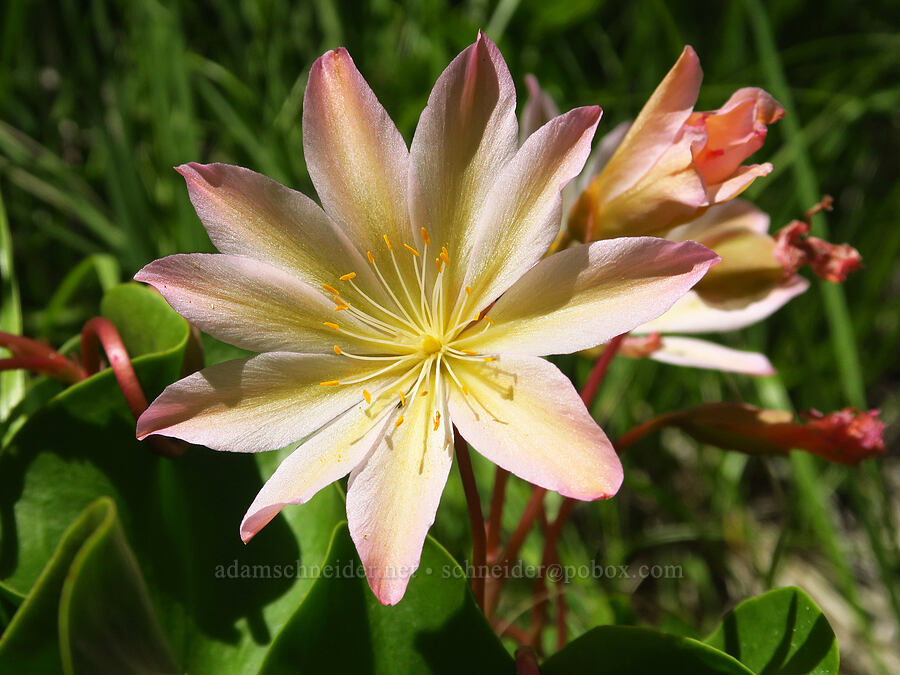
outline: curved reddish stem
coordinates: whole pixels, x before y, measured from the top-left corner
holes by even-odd
[[[602,354],[598,357],[584,386],[581,393],[581,397],[586,406],[590,409],[595,399],[600,385],[612,360],[618,351],[627,333],[615,337],[607,343],[607,345]]]
[[[485,603],[485,580],[483,571],[486,567],[486,540],[484,519],[473,471],[467,443],[457,429],[455,429],[455,449],[467,504],[472,533],[473,547],[473,560],[474,574],[471,582],[473,592],[480,608],[484,611]]]
[[[506,488],[510,473],[497,465],[495,474],[495,478],[490,507],[486,547],[488,560],[495,562],[500,551],[499,541],[502,524],[502,517]]]
[[[131,412],[136,420],[147,409],[148,403],[138,380],[126,348],[116,328],[108,319],[101,317],[94,317],[85,324],[82,330],[82,364],[90,375],[100,371],[100,349],[101,345]],[[181,442],[162,437],[155,436],[145,439],[155,453],[170,458],[178,457],[185,452],[187,446]]]
[[[48,356],[17,356],[0,359],[0,371],[20,369],[32,371],[70,383],[74,383],[84,378],[84,374],[81,368],[58,353],[56,357]]]
[[[146,410],[148,404],[136,375],[126,348],[116,328],[109,320],[102,317],[94,317],[85,324],[82,331],[82,364],[90,375],[100,371],[100,346],[101,344],[111,367],[133,415],[137,418]]]

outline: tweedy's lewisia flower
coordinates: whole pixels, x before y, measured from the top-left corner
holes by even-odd
[[[138,437],[161,433],[220,450],[251,452],[276,449],[302,441],[261,490],[241,524],[241,537],[247,542],[287,504],[304,503],[326,485],[350,473],[347,509],[350,531],[375,594],[385,604],[399,601],[416,566],[451,466],[454,426],[486,457],[528,481],[581,500],[613,496],[622,481],[622,468],[606,436],[590,417],[568,379],[539,356],[588,348],[660,315],[697,282],[717,257],[702,245],[643,238],[611,240],[578,247],[540,261],[559,229],[561,188],[582,169],[600,113],[599,107],[578,108],[547,123],[518,150],[514,87],[497,47],[481,34],[441,75],[422,114],[410,150],[343,48],[326,53],[312,66],[303,109],[304,154],[323,208],[301,194],[246,169],[219,164],[181,166],[194,205],[220,255],[175,255],[149,264],[134,278],[154,285],[176,310],[214,337],[263,354],[210,367],[169,386],[138,421]]]

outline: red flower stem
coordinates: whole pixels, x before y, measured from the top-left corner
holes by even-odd
[[[509,478],[509,472],[498,466],[495,473],[495,478],[491,500],[487,533],[486,551],[488,560],[492,562],[496,561],[500,548],[499,541],[502,524],[502,515],[507,483]]]
[[[532,633],[534,641],[538,641],[546,620],[546,606],[549,599],[546,590],[546,583],[542,572],[552,565],[558,564],[559,559],[556,545],[562,529],[578,501],[565,497],[556,520],[545,529],[545,539],[542,560],[543,569],[538,576],[535,587],[535,613],[532,624]],[[597,359],[581,392],[581,398],[588,410],[592,406],[610,365],[628,333],[616,336],[608,342],[603,352]],[[559,647],[564,646],[566,639],[566,626],[565,622],[566,608],[564,594],[561,588],[556,595],[557,603],[556,625],[557,629],[557,643]]]
[[[50,356],[17,356],[0,359],[0,371],[20,369],[28,370],[52,377],[69,383],[73,383],[85,378],[81,368],[61,355],[56,353],[56,357]]]
[[[497,558],[500,571],[498,576],[491,576],[486,591],[486,599],[485,610],[486,616],[491,617],[496,606],[505,580],[505,571],[509,562],[517,556],[521,548],[541,510],[546,489],[533,485],[532,495],[524,510],[517,526],[503,550]]]
[[[148,404],[140,385],[124,344],[116,328],[109,320],[102,317],[94,317],[85,324],[82,333],[82,362],[88,373],[93,374],[100,370],[100,346],[101,344],[132,414],[137,418],[146,410]]]
[[[101,345],[131,411],[136,420],[147,409],[148,403],[136,375],[126,348],[115,326],[108,320],[102,317],[94,317],[85,324],[82,330],[82,364],[90,375],[100,370],[100,349]],[[156,454],[170,458],[178,457],[186,451],[187,445],[179,441],[156,436],[145,439]]]
[[[608,342],[606,347],[601,355],[597,359],[589,376],[581,392],[581,397],[586,406],[590,408],[593,404],[600,386],[611,362],[618,351],[622,342],[628,333],[626,333],[615,337]]]
[[[517,649],[515,656],[516,675],[540,675],[540,671],[536,652],[532,647],[524,646]]]
[[[467,504],[472,534],[473,560],[474,574],[471,581],[473,593],[480,608],[484,611],[485,605],[485,578],[484,571],[486,567],[486,540],[484,519],[476,484],[467,443],[456,428],[455,433],[455,450]]]

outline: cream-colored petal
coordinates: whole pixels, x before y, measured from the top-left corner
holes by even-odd
[[[720,232],[743,228],[761,234],[767,234],[770,224],[770,218],[767,214],[748,201],[741,199],[735,199],[712,206],[701,216],[683,225],[674,228],[666,234],[666,238],[675,241],[686,241],[691,240],[703,243],[706,238],[715,236]]]
[[[451,259],[457,261],[445,271],[452,298],[459,288],[464,270],[459,263],[466,260],[472,251],[477,233],[475,226],[488,194],[502,169],[516,153],[517,145],[516,97],[512,79],[500,52],[491,40],[479,32],[477,40],[454,59],[438,79],[421,116],[411,145],[410,210],[415,229],[425,227],[433,241],[430,258],[436,257],[442,245],[448,248]]]
[[[407,187],[409,154],[403,138],[367,83],[357,69],[346,49],[340,48],[326,53],[312,65],[304,99],[303,116],[303,143],[305,157],[311,178],[326,212],[341,225],[362,250],[381,250],[384,246],[382,235],[387,235],[396,247],[411,240],[407,203]]]
[[[622,468],[614,449],[604,433],[591,417],[571,383],[554,365],[537,357],[504,355],[498,361],[487,363],[458,361],[452,365],[467,393],[452,387],[449,403],[451,417],[458,430],[480,454],[524,480],[575,499],[591,500],[611,497],[618,491],[623,478]]]
[[[243,519],[240,529],[242,540],[246,543],[276,516],[286,504],[304,504],[323,488],[346,475],[363,461],[374,446],[381,441],[388,425],[394,420],[389,410],[373,416],[369,404],[361,400],[357,405],[333,420],[306,440],[285,459],[281,463],[257,495]]]
[[[411,575],[418,567],[425,536],[433,522],[451,466],[453,450],[453,434],[446,411],[444,393],[436,397],[433,390],[427,397],[416,396],[395,414],[402,415],[402,423],[397,427],[400,417],[391,418],[385,435],[366,460],[351,473],[347,493],[347,513],[350,532],[365,569],[369,584],[381,604],[394,605],[402,598]],[[440,412],[441,416],[435,431],[435,412]]]
[[[296,277],[260,261],[239,256],[208,254],[178,254],[154,261],[137,273],[134,279],[154,286],[176,311],[202,330],[221,340],[251,351],[290,351],[312,353],[331,353],[335,344],[348,351],[359,352],[386,351],[380,343],[353,338],[329,328],[326,324],[340,321],[340,325],[358,335],[378,338],[377,334],[345,312],[338,317],[332,295],[323,289],[313,287]]]
[[[221,253],[250,257],[267,263],[290,273],[315,286],[324,283],[334,284],[339,276],[354,271],[360,274],[360,283],[368,288],[377,289],[377,282],[368,267],[365,259],[350,240],[310,198],[262,175],[240,167],[223,164],[204,165],[191,163],[176,168],[185,178],[191,200],[213,243]]]
[[[471,287],[471,295],[466,297],[466,313],[475,314],[493,301],[542,258],[558,233],[561,216],[561,189],[582,170],[590,150],[590,144],[601,114],[600,107],[592,106],[575,109],[554,119],[532,134],[499,176],[479,217],[476,243],[470,254],[457,263],[465,266],[465,285]]]
[[[776,371],[767,357],[763,354],[732,349],[706,340],[665,335],[662,339],[662,347],[650,354],[650,358],[668,364],[761,376],[773,375]]]
[[[458,346],[482,353],[508,353],[541,355],[572,352],[587,349],[628,331],[664,313],[701,278],[718,257],[710,250],[693,242],[676,243],[649,237],[606,240],[568,249],[544,259],[517,282],[487,314],[495,323],[485,331],[478,325],[467,329],[472,337],[463,337]]]
[[[637,327],[634,332],[642,334],[655,333],[698,333],[721,332],[735,330],[751,325],[768,317],[793,298],[807,290],[809,282],[802,277],[796,276],[755,301],[728,305],[713,305],[703,301],[695,291],[690,291],[674,304],[670,310],[656,319]]]
[[[337,380],[352,380],[373,375],[390,364],[382,361],[358,361],[334,355],[305,354],[271,352],[253,357],[213,365],[168,386],[140,417],[137,424],[137,435],[141,440],[152,433],[174,437],[218,450],[252,452],[279,449],[303,438],[359,402],[363,396],[363,388],[375,393],[406,372],[400,367],[359,384],[324,386],[319,383]]]
[[[702,78],[702,71],[697,55],[690,46],[686,46],[681,56],[648,100],[602,173],[601,186],[598,191],[606,201],[611,200],[625,191],[643,177],[663,153],[675,140],[683,125],[691,114],[698,95]]]

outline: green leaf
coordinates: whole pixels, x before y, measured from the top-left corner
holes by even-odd
[[[369,589],[346,525],[335,528],[331,549],[317,580],[307,597],[273,643],[261,672],[267,675],[297,672],[301,665],[304,672],[400,673],[495,673],[514,672],[514,664],[473,600],[463,570],[446,551],[430,537],[426,540],[419,569],[411,580],[403,600],[393,607],[381,606]]]
[[[61,666],[66,673],[133,673],[142,672],[173,673],[178,671],[166,645],[149,601],[147,589],[118,521],[114,504],[109,499],[100,499],[89,506],[66,532],[52,558],[0,642],[0,664],[5,672],[58,672]]]
[[[334,525],[343,518],[344,504],[337,488],[326,489],[302,507],[288,507],[289,518],[277,518],[247,546],[239,540],[240,519],[262,485],[255,457],[247,454],[218,453],[197,446],[175,461],[158,457],[135,438],[135,424],[111,371],[107,370],[67,389],[34,414],[0,454],[0,584],[12,595],[28,593],[69,524],[96,498],[106,496],[116,503],[125,535],[132,544],[164,632],[181,668],[193,674],[255,672],[264,657],[265,649],[302,600],[313,579],[288,573],[299,565],[318,563],[324,558]],[[179,376],[189,326],[156,292],[131,283],[111,290],[103,301],[103,312],[115,323],[134,359],[135,368],[149,400]],[[230,575],[229,569],[245,566],[270,573],[250,580]]]
[[[839,659],[838,646],[833,632],[825,616],[807,594],[794,586],[774,590],[741,603],[724,617],[719,627],[705,642],[732,655],[755,672],[767,675],[830,675],[838,673]]]
[[[647,673],[664,673],[672,675],[753,675],[751,671],[730,656],[703,643],[689,638],[661,633],[650,629],[624,626],[602,626],[589,631],[549,658],[541,667],[542,675],[643,675]]]
[[[0,193],[0,331],[16,334],[20,334],[22,330],[22,315],[18,286],[13,264],[12,240],[2,196]],[[0,423],[4,422],[24,395],[25,389],[25,372],[20,370],[0,372]],[[0,359],[5,355],[5,351],[0,351]]]

